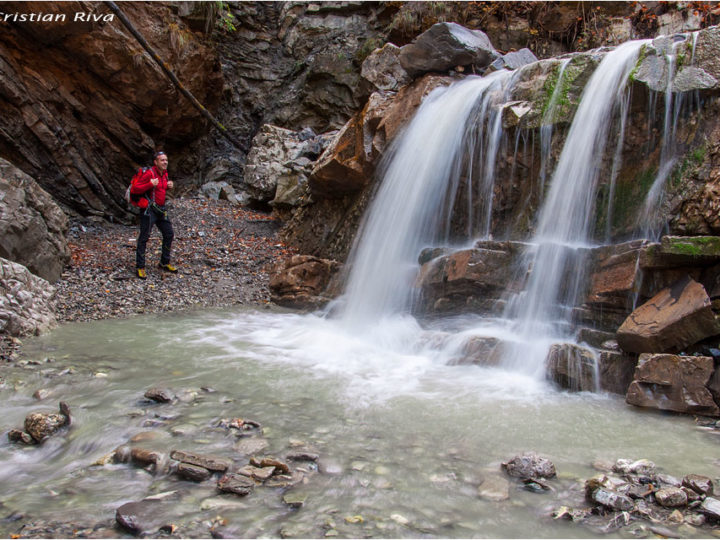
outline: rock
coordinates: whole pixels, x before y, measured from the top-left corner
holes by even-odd
[[[394,91],[410,82],[411,78],[402,66],[399,60],[400,48],[391,43],[387,43],[382,48],[374,50],[362,63],[361,76],[372,84],[377,90],[387,90]]]
[[[0,258],[0,334],[16,337],[38,335],[52,329],[58,324],[54,313],[56,301],[56,289],[45,280],[34,275],[22,265]]]
[[[445,72],[458,66],[467,66],[471,65],[480,70],[488,65],[499,56],[485,33],[478,30],[470,30],[455,23],[437,23],[416,38],[412,43],[401,48],[399,57],[402,67],[413,77],[426,72]]]
[[[286,455],[286,459],[290,461],[304,461],[317,462],[320,456],[317,453],[306,450],[297,450],[290,452]]]
[[[153,387],[145,392],[144,397],[158,403],[168,403],[172,402],[175,398],[175,394],[170,389],[166,388],[157,387]]]
[[[42,189],[33,179],[3,159],[0,159],[0,191],[3,195],[0,199],[0,257],[23,265],[34,274],[52,283],[56,282],[61,276],[64,266],[70,261],[70,252],[65,235],[68,229],[68,219],[49,194]]]
[[[499,364],[502,359],[502,352],[503,344],[499,339],[491,337],[477,336],[473,336],[466,340],[460,350],[458,355],[449,362],[450,365],[464,365],[471,364],[485,366],[495,366]]]
[[[687,505],[688,501],[687,495],[681,488],[673,487],[666,487],[668,488],[663,488],[655,492],[655,499],[661,506],[670,508],[683,507]]]
[[[646,459],[635,460],[625,459],[618,459],[613,467],[613,471],[625,474],[647,475],[651,475],[655,473],[656,466],[653,462]]]
[[[545,478],[551,478],[556,476],[556,472],[554,464],[547,459],[539,456],[533,452],[527,452],[523,454],[515,457],[506,463],[501,464],[509,476],[524,479],[532,479],[540,477]]]
[[[718,87],[718,80],[701,68],[694,66],[684,66],[677,74],[673,81],[672,92],[688,92],[694,90],[706,90]]]
[[[180,463],[177,468],[177,474],[183,478],[189,480],[196,482],[202,482],[210,478],[211,474],[211,471],[205,468],[185,463]]]
[[[69,410],[66,404],[61,401],[59,413],[46,413],[38,412],[29,414],[26,418],[24,424],[25,430],[37,443],[41,443],[64,427],[70,425],[71,421]]]
[[[180,462],[205,468],[211,471],[224,472],[233,464],[231,459],[210,455],[202,454],[198,454],[177,450],[173,450],[170,455],[171,458]]]
[[[293,492],[288,492],[283,497],[283,502],[292,508],[298,508],[302,507],[307,499],[307,495]]]
[[[26,432],[17,429],[13,429],[8,432],[8,439],[12,442],[21,443],[27,445],[32,445],[37,443],[30,434]]]
[[[294,255],[272,267],[269,272],[271,277],[269,285],[272,301],[279,305],[301,309],[315,309],[324,305],[332,298],[332,291],[328,290],[342,266],[338,262],[307,255]]]
[[[644,253],[642,241],[632,241],[620,244],[600,247],[591,250],[590,276],[590,286],[586,299],[586,303],[597,308],[616,308],[625,311],[630,307],[628,303],[631,296],[639,287],[642,275],[639,270],[638,261]]]
[[[478,489],[478,495],[481,499],[493,501],[504,501],[509,499],[509,491],[510,483],[504,478],[497,475],[491,475],[484,478],[482,483]]]
[[[532,51],[526,47],[517,51],[510,52],[502,56],[491,63],[489,67],[489,71],[497,71],[502,69],[515,70],[525,65],[538,61],[538,59]]]
[[[714,369],[713,357],[676,356],[667,354],[646,354],[641,354],[635,371],[634,379],[629,388],[626,397],[627,403],[638,406],[679,412],[712,416],[720,416],[720,409],[714,401],[711,393],[707,386]]]
[[[631,498],[614,491],[602,487],[594,490],[592,493],[591,497],[593,501],[606,507],[616,511],[631,511],[634,509],[635,505]]]
[[[116,519],[119,524],[134,534],[153,533],[157,531],[163,524],[162,518],[158,518],[158,509],[162,502],[155,500],[146,500],[130,502],[123,505],[116,510]]]
[[[316,135],[310,130],[307,134],[278,127],[266,123],[259,129],[252,142],[252,147],[247,157],[244,174],[245,188],[253,201],[268,202],[274,206],[294,207],[299,205],[302,194],[302,187],[306,184],[314,163],[330,143],[334,134]]]
[[[642,249],[640,257],[640,267],[644,269],[660,269],[679,268],[691,266],[709,266],[720,262],[720,237],[712,236],[663,236],[659,244],[649,244]]]
[[[677,282],[671,287],[663,290],[646,303],[634,310],[617,331],[617,340],[621,348],[626,351],[639,353],[648,352],[671,352],[680,350],[703,339],[720,333],[720,327],[712,311],[710,299],[703,286],[689,278]]]
[[[220,200],[220,199],[229,200],[235,195],[235,190],[227,181],[211,181],[203,184],[199,190],[202,195],[209,199]]]
[[[561,388],[576,391],[594,391],[599,387],[596,378],[597,362],[595,354],[592,350],[571,343],[552,344],[545,360],[547,378],[558,384]]]
[[[513,282],[513,265],[519,244],[510,242],[495,242],[484,247],[462,250],[435,258],[423,265],[415,282],[422,292],[422,302],[428,312],[438,311],[442,299],[443,311],[453,312],[466,309],[470,303],[475,311],[489,311],[506,290],[516,290],[519,284]],[[474,299],[482,299],[485,304],[472,303]]]
[[[130,457],[132,461],[141,465],[142,466],[152,465],[158,467],[165,461],[165,455],[161,452],[146,449],[137,447],[133,447],[130,451]]]
[[[598,356],[598,367],[600,387],[603,391],[611,392],[622,395],[626,395],[628,388],[634,379],[634,375],[637,362],[637,357],[633,355],[615,351],[601,350]]]
[[[231,493],[241,496],[245,496],[252,492],[255,486],[255,482],[247,477],[236,473],[228,473],[218,480],[217,487],[220,491]]]
[[[265,457],[259,458],[254,456],[250,459],[250,463],[255,466],[263,468],[266,467],[275,467],[279,474],[291,474],[291,470],[289,466],[284,462],[276,458],[272,457]]]
[[[682,478],[682,485],[692,490],[701,495],[710,496],[714,494],[714,488],[713,481],[709,477],[693,474],[689,474]]]
[[[698,510],[713,520],[720,520],[720,500],[710,497],[706,497],[702,502]]]

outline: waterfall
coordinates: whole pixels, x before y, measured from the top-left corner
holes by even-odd
[[[483,136],[485,171],[494,172],[488,162],[496,158],[500,110],[495,102],[502,102],[504,86],[513,74],[507,71],[499,71],[486,77],[469,77],[449,87],[435,89],[422,103],[410,124],[396,140],[382,162],[380,186],[358,232],[349,261],[350,271],[341,312],[343,320],[350,326],[376,322],[379,317],[410,311],[412,297],[412,286],[417,268],[417,259],[421,248],[437,239],[446,210],[442,207],[445,200],[453,201],[463,172],[463,162],[466,146],[475,143],[472,133],[478,124],[491,126],[491,131]],[[492,181],[484,188],[492,192]],[[492,195],[485,193],[482,198],[487,201]]]

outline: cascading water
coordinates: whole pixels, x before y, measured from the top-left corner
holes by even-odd
[[[502,98],[503,86],[512,77],[510,72],[500,71],[483,78],[471,77],[448,88],[436,89],[426,98],[412,121],[388,154],[382,183],[359,232],[349,263],[352,270],[348,278],[342,316],[349,326],[377,322],[379,317],[409,311],[412,294],[412,281],[417,268],[417,259],[420,249],[437,239],[445,198],[453,200],[460,181],[464,148],[474,127],[467,122],[479,115],[481,124],[488,114],[487,123],[496,127],[486,139],[485,171],[490,167],[489,162],[494,160],[499,136],[499,111],[491,106],[493,101]],[[491,171],[483,177],[493,176]],[[482,222],[488,217],[480,216]]]
[[[551,185],[540,212],[536,234],[525,257],[524,269],[531,269],[527,288],[509,301],[506,316],[517,321],[515,325],[521,344],[512,346],[505,359],[506,365],[532,373],[542,373],[547,347],[527,347],[549,337],[563,338],[568,336],[567,326],[581,289],[585,254],[592,233],[591,226],[600,168],[616,108],[623,99],[627,78],[637,59],[639,50],[646,41],[635,41],[623,44],[605,56],[584,89],[580,103],[551,181]]]

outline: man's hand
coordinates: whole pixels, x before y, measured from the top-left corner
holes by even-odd
[[[168,189],[172,189],[174,185],[172,180],[171,182],[170,179],[167,183],[167,187]]]
[[[159,179],[157,178],[152,178],[150,181],[153,187],[156,187],[159,183]]]

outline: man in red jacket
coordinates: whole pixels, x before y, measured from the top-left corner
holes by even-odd
[[[155,154],[153,167],[149,168],[131,188],[131,194],[144,196],[139,200],[139,207],[144,209],[140,219],[140,231],[137,242],[136,259],[136,276],[143,280],[147,278],[145,267],[145,257],[146,247],[153,225],[157,226],[162,235],[162,248],[159,266],[164,271],[176,273],[178,269],[170,264],[171,247],[174,236],[172,225],[169,219],[165,205],[166,199],[166,191],[173,188],[173,182],[169,180],[167,171],[168,159],[166,154],[161,151]]]

